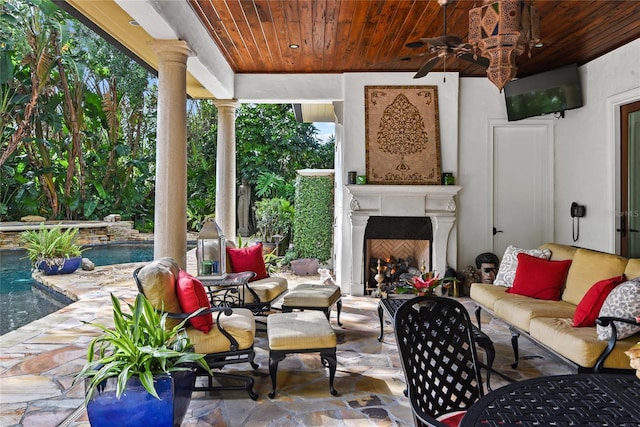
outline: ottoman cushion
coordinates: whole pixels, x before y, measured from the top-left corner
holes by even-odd
[[[341,291],[339,286],[335,285],[313,284],[300,284],[286,295],[284,297],[283,304],[286,306],[295,307],[324,308],[332,306],[341,296]]]
[[[335,348],[337,344],[336,334],[330,325],[326,317],[322,312],[314,311],[306,311],[302,312],[280,313],[269,315],[267,318],[267,333],[270,350],[299,350],[329,348]]]

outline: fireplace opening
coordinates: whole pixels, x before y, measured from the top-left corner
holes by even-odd
[[[414,273],[418,271],[432,271],[432,225],[429,217],[403,217],[373,216],[368,219],[364,234],[364,272],[365,294],[369,294],[378,287],[375,277],[378,273],[378,260],[381,265],[381,273],[384,277],[383,282],[389,284],[398,283],[403,273]]]

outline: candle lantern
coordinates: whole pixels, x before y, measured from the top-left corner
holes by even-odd
[[[205,220],[198,236],[196,244],[197,276],[204,278],[220,279],[226,277],[226,243],[225,238],[220,228],[213,218]]]

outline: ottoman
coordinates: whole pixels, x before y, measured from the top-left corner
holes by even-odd
[[[330,393],[335,396],[337,392],[333,386],[336,369],[336,348],[337,342],[336,335],[325,315],[317,311],[304,311],[272,314],[267,317],[267,335],[269,347],[269,370],[272,382],[272,392],[268,394],[271,399],[276,395],[276,380],[278,364],[289,354],[300,353],[310,353],[319,352],[323,365],[329,368],[329,385]]]
[[[336,285],[314,284],[300,284],[285,295],[283,299],[282,308],[283,313],[290,312],[294,309],[311,310],[318,310],[323,311],[328,319],[330,318],[331,307],[336,303],[337,311],[337,323],[341,327],[340,316],[342,304],[340,287]]]

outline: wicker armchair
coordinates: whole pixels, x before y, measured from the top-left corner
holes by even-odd
[[[484,394],[476,351],[472,338],[472,330],[470,318],[466,310],[460,303],[453,299],[433,296],[423,296],[409,300],[399,308],[394,317],[396,339],[407,385],[407,390],[415,420],[416,426],[445,426],[456,425],[470,406]]]

